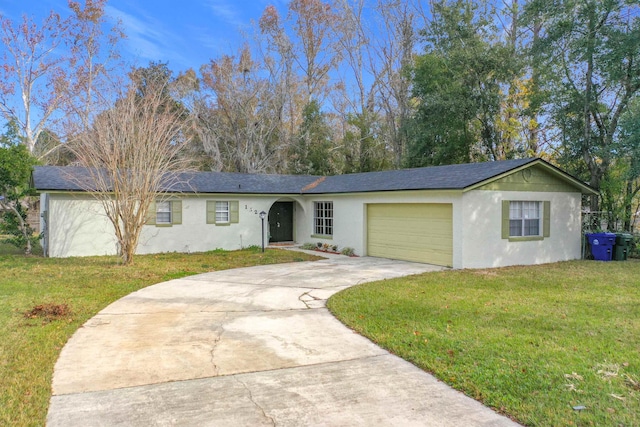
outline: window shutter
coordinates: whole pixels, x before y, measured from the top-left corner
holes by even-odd
[[[508,239],[510,231],[510,224],[509,220],[510,216],[510,201],[506,200],[502,200],[502,234],[501,239]]]
[[[239,201],[229,201],[229,222],[232,223],[239,223]]]
[[[146,218],[146,222],[144,222],[148,225],[155,225],[156,223],[156,205],[155,201],[151,201],[151,202],[148,207]]]
[[[550,201],[544,201],[543,208],[543,237],[550,237]]]
[[[171,201],[172,218],[170,219],[172,220],[172,224],[182,224],[182,201],[180,200]]]
[[[209,224],[216,224],[216,201],[212,201],[208,200],[206,203],[206,223]]]

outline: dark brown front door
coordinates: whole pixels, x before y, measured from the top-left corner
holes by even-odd
[[[293,202],[275,202],[270,210],[268,218],[270,235],[269,233],[269,242],[284,242],[293,241]]]

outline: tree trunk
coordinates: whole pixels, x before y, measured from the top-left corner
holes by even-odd
[[[627,232],[631,232],[632,214],[632,202],[634,194],[633,193],[633,181],[629,180],[626,187],[625,201],[624,212],[623,230]]]
[[[585,90],[583,110],[583,118],[584,122],[582,150],[584,160],[588,166],[591,175],[590,180],[590,185],[599,190],[602,175],[600,166],[596,164],[589,151],[591,139],[591,118],[593,79],[595,40],[595,14],[592,9],[589,16],[586,53],[587,61],[587,65],[585,77]],[[599,209],[599,201],[598,196],[594,195],[590,199],[590,207],[592,212],[597,212]]]
[[[6,204],[4,208],[8,208],[13,211],[18,220],[20,225],[19,228],[22,235],[25,240],[25,255],[32,255],[32,250],[31,237],[29,234],[29,229],[28,225],[23,218],[19,210],[12,204]],[[20,203],[18,200],[14,203]]]

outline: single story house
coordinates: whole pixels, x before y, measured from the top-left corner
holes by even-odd
[[[184,173],[180,184],[163,190],[166,195],[152,206],[152,213],[142,232],[137,253],[194,252],[222,249],[231,250],[261,244],[263,237],[269,242],[321,243],[353,248],[356,254],[427,263],[456,268],[480,268],[544,263],[581,258],[581,204],[583,195],[596,194],[592,188],[546,161],[534,158],[320,177],[212,172]],[[117,246],[112,227],[98,202],[76,183],[86,170],[81,168],[42,166],[34,168],[32,184],[41,196],[41,212],[45,251],[48,256],[60,257],[115,254]],[[260,212],[266,212],[263,236]]]

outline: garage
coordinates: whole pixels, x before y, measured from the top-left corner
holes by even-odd
[[[452,204],[411,204],[367,204],[367,254],[371,256],[418,262],[451,267],[453,263],[453,245]]]

